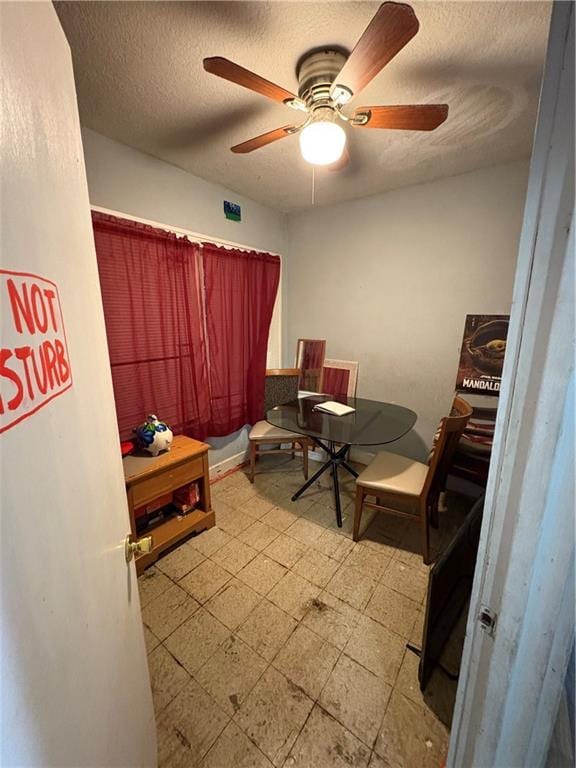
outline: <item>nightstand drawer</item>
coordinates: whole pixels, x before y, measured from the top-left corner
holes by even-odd
[[[161,472],[152,477],[132,485],[132,491],[133,507],[136,508],[145,504],[168,492],[175,490],[189,482],[197,479],[203,475],[203,463],[202,458],[197,458],[166,471]]]

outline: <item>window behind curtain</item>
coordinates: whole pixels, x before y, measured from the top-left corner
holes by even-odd
[[[130,438],[133,428],[150,412],[169,422],[174,431],[199,438],[225,435],[254,420],[262,405],[267,340],[279,275],[279,259],[266,254],[232,251],[195,243],[149,226],[93,212],[93,223],[119,429],[122,438]]]

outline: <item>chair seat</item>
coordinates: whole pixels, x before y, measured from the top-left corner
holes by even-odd
[[[305,437],[300,434],[288,431],[275,426],[264,420],[262,420],[253,425],[248,436],[250,440],[266,440],[286,442],[294,440],[301,440]]]
[[[356,481],[357,485],[376,491],[387,491],[400,494],[412,495],[416,496],[420,494],[423,488],[429,468],[428,465],[400,455],[385,451],[378,453],[366,469],[361,472]]]

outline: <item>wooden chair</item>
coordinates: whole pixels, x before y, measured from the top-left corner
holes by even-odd
[[[354,542],[358,540],[361,519],[364,506],[420,522],[423,560],[426,564],[430,562],[429,523],[431,511],[437,504],[439,494],[443,487],[452,457],[472,412],[471,406],[463,399],[455,397],[450,415],[442,419],[433,453],[428,465],[391,452],[379,452],[356,480],[356,501],[353,531]],[[366,497],[374,497],[376,501],[366,501]]]
[[[356,395],[359,362],[329,359],[325,359],[322,375],[322,391],[326,394],[337,396],[355,397]]]
[[[254,483],[255,467],[261,446],[271,445],[276,447],[267,449],[265,454],[274,453],[291,453],[293,457],[297,444],[301,447],[303,455],[303,471],[305,479],[308,479],[308,456],[309,440],[303,435],[287,431],[274,426],[266,421],[262,420],[253,425],[249,434],[250,456],[250,482]],[[295,400],[298,396],[298,388],[300,373],[300,368],[274,369],[266,371],[265,394],[265,413],[272,408]],[[289,444],[289,448],[281,448],[285,444]]]
[[[326,341],[318,339],[304,339],[300,338],[297,343],[295,367],[299,369],[299,390],[322,393],[322,374],[325,358]]]

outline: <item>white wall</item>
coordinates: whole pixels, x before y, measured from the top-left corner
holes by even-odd
[[[283,214],[261,205],[220,185],[211,183],[167,163],[103,136],[83,127],[82,135],[91,204],[116,210],[143,218],[201,233],[212,237],[230,240],[258,249],[283,254],[285,250],[286,219]],[[242,221],[237,223],[224,218],[223,200],[240,203],[242,210]]]
[[[270,251],[284,255],[286,251],[286,215],[261,205],[222,186],[208,182],[169,164],[105,137],[87,128],[82,128],[82,136],[91,204],[172,226],[235,242],[261,250]],[[243,453],[247,445],[246,429],[224,438],[211,438],[208,442],[214,446],[210,454],[211,466]],[[242,222],[235,222],[225,219],[223,209],[223,200],[240,203],[242,210]]]
[[[285,280],[288,299],[284,318],[286,333],[285,364],[292,363],[298,337],[326,338],[328,357],[360,361],[358,395],[403,404],[418,413],[417,425],[410,435],[389,447],[419,459],[425,455],[440,417],[448,410],[452,398],[465,317],[469,313],[509,313],[527,180],[528,161],[495,167],[329,207],[314,209],[288,217],[288,256]]]

